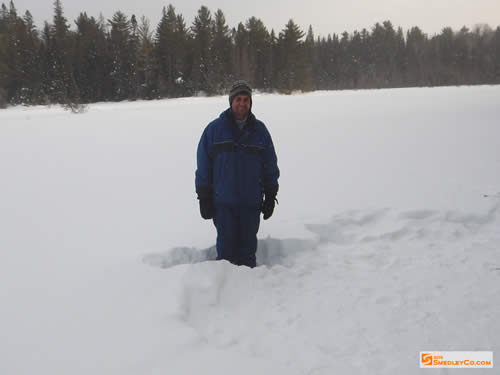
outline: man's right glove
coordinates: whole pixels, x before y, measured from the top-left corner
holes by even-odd
[[[261,210],[263,214],[263,219],[265,220],[269,219],[272,215],[274,211],[275,205],[275,201],[277,201],[276,196],[278,191],[278,187],[277,186],[267,190],[264,195],[264,200],[262,204]]]
[[[211,189],[203,188],[197,188],[198,200],[199,198],[200,213],[203,219],[212,219],[215,214],[215,208],[211,191]]]

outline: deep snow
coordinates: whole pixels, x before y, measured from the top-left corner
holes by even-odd
[[[253,270],[213,261],[215,237],[213,223],[200,219],[194,192],[195,149],[204,126],[227,107],[227,98],[193,98],[148,102],[92,104],[84,114],[73,115],[57,107],[15,108],[0,111],[0,357],[0,374],[256,374],[411,374],[419,372],[418,351],[483,350],[500,353],[500,172],[500,87],[496,86],[328,92],[289,96],[255,95],[254,111],[268,126],[273,137],[282,174],[278,206],[272,219],[261,223],[258,260],[262,266]],[[467,373],[491,373],[496,370],[460,370]]]

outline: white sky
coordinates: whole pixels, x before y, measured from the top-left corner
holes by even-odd
[[[260,18],[269,29],[281,30],[291,17],[306,31],[311,23],[316,36],[320,35],[325,36],[329,33],[351,32],[356,29],[371,28],[375,23],[390,19],[395,26],[402,26],[405,30],[412,26],[418,26],[430,34],[438,33],[445,25],[459,30],[464,24],[470,28],[479,23],[487,23],[494,28],[500,25],[500,0],[331,0],[285,1],[263,0],[242,1],[228,0],[178,0],[172,2],[177,12],[182,13],[189,27],[201,5],[205,5],[214,12],[219,8],[225,13],[228,24],[232,27],[252,16]],[[80,12],[86,11],[88,15],[97,17],[101,11],[106,19],[110,19],[115,11],[120,10],[128,16],[135,14],[138,19],[143,15],[149,18],[153,27],[158,23],[163,6],[167,6],[170,2],[159,0],[107,0],[103,1],[91,0],[84,1],[64,0],[62,2],[66,16],[74,29],[74,21]],[[44,20],[51,21],[53,14],[53,0],[13,0],[19,14],[29,9],[38,25],[42,25]],[[1,0],[7,5],[10,0]]]

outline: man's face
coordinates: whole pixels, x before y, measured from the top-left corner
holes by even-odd
[[[248,95],[243,94],[239,95],[238,95],[233,99],[232,104],[232,111],[234,115],[237,120],[241,120],[245,118],[247,115],[250,109],[250,98]]]

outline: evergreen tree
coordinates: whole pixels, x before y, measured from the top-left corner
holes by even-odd
[[[315,50],[316,61],[313,61],[313,81],[316,89],[326,89],[327,74],[326,69],[327,54],[326,41],[325,37],[319,37],[318,35],[315,45],[314,52]]]
[[[30,12],[26,11],[23,19],[24,23],[20,24],[22,30],[18,40],[21,57],[23,79],[23,87],[21,95],[21,102],[28,104],[32,104],[36,103],[41,90],[41,81],[42,79],[39,68],[40,62],[39,54],[40,44],[37,30],[34,24],[33,18]]]
[[[138,96],[139,86],[139,79],[137,70],[139,47],[138,24],[137,19],[133,13],[130,20],[130,27],[129,52],[129,69],[130,69],[128,85],[129,99],[136,100]]]
[[[232,49],[231,33],[226,23],[225,17],[222,11],[219,8],[215,14],[213,30],[213,37],[211,51],[211,66],[212,68],[209,73],[209,77],[210,85],[216,93],[223,94],[226,87],[228,87],[233,79],[231,59]]]
[[[194,42],[189,30],[187,27],[182,15],[178,14],[176,18],[176,28],[175,41],[178,52],[176,62],[176,68],[177,78],[175,82],[176,84],[176,96],[186,96],[193,95],[194,93],[192,74],[194,61]]]
[[[22,18],[17,15],[17,11],[13,2],[11,0],[8,11],[6,6],[2,4],[0,15],[0,75],[1,101],[3,106],[8,102],[15,104],[31,104],[35,100],[35,96],[38,92],[40,88],[40,78],[38,62],[38,47],[39,41],[37,32],[33,22],[33,18],[28,10]]]
[[[395,50],[394,63],[393,82],[399,87],[404,85],[404,79],[406,72],[406,46],[403,29],[399,26],[395,38],[394,46]]]
[[[5,108],[8,101],[6,88],[8,83],[9,76],[9,72],[6,61],[7,59],[8,42],[7,37],[8,12],[7,8],[3,2],[0,9],[0,108]]]
[[[434,51],[437,62],[437,68],[434,72],[434,81],[439,85],[449,85],[457,79],[457,75],[454,52],[454,35],[453,30],[449,27],[447,27],[442,30],[441,34],[433,38],[435,42],[434,46],[435,50]]]
[[[169,4],[168,10],[164,7],[162,11],[162,17],[158,26],[157,27],[155,37],[155,54],[157,71],[159,82],[159,96],[167,96],[172,92],[177,75],[176,68],[178,55],[179,51],[176,45],[176,38],[177,20],[174,7]]]
[[[55,90],[54,83],[54,71],[52,63],[52,59],[51,30],[49,23],[46,21],[44,21],[44,25],[41,36],[40,58],[41,64],[41,70],[42,84],[40,98],[40,102],[44,104],[48,104],[53,102],[53,98],[52,94]]]
[[[86,13],[80,13],[75,23],[77,27],[75,42],[75,55],[74,70],[75,80],[79,88],[82,102],[87,103],[99,100],[103,100],[107,99],[105,87],[108,77],[105,61],[107,60],[107,44],[105,30],[101,21],[96,20],[94,17],[88,17]]]
[[[318,67],[317,48],[315,48],[315,42],[313,29],[310,24],[308,30],[304,44],[306,62],[305,63],[305,70],[304,89],[309,92],[315,88],[314,82],[315,80],[314,73]]]
[[[471,51],[471,57],[474,62],[474,67],[473,71],[475,83],[484,84],[494,82],[495,78],[495,62],[492,53],[493,47],[491,42],[494,37],[494,33],[490,26],[486,24],[479,24],[474,27],[472,34],[472,39],[473,41]]]
[[[213,36],[214,26],[211,14],[207,7],[203,6],[198,10],[198,14],[194,20],[191,29],[193,34],[194,50],[193,81],[194,86],[197,91],[202,91],[209,94],[215,92],[214,82],[210,80],[209,75],[213,68],[211,58],[210,47],[213,43]]]
[[[269,59],[267,71],[268,71],[266,82],[265,89],[274,90],[276,87],[278,72],[277,67],[278,55],[277,38],[275,34],[274,29],[272,29],[270,34],[269,43]]]
[[[251,16],[246,22],[246,26],[248,41],[248,55],[249,65],[250,83],[255,86],[261,88],[269,88],[269,77],[271,73],[269,67],[269,63],[271,51],[271,37],[264,24],[261,20]]]
[[[350,41],[348,32],[343,32],[340,39],[339,44],[339,54],[340,56],[338,60],[338,81],[340,88],[345,89],[349,89],[353,88],[353,78],[351,77],[352,63],[352,56],[350,56]]]
[[[2,27],[5,33],[0,40],[1,53],[0,58],[0,82],[4,89],[3,96],[5,101],[15,104],[19,103],[21,94],[21,90],[23,86],[23,75],[22,64],[21,47],[18,39],[24,32],[24,23],[18,16],[14,3],[10,1],[8,12],[2,3]]]
[[[295,22],[291,19],[290,19],[283,30],[280,32],[278,41],[279,59],[279,63],[280,73],[278,77],[278,87],[286,92],[290,92],[295,89],[304,89],[305,67],[305,51],[302,39],[305,34]]]
[[[354,31],[347,49],[347,56],[350,63],[347,70],[347,85],[346,87],[354,89],[358,88],[363,74],[363,68],[364,62],[363,58],[364,42],[362,36],[358,31]]]
[[[413,27],[407,32],[406,41],[406,57],[405,61],[406,71],[406,84],[412,86],[420,86],[430,84],[426,72],[426,60],[428,44],[428,37],[417,27]]]
[[[500,25],[495,31],[491,41],[492,47],[492,59],[494,63],[492,76],[493,74],[493,82],[491,83],[496,83],[496,84],[500,83]]]
[[[3,3],[2,2],[0,9],[0,34],[5,34],[7,31],[7,26],[9,13],[7,8],[5,4]]]
[[[249,41],[248,32],[242,22],[240,22],[237,28],[232,31],[234,43],[233,63],[233,67],[235,75],[238,79],[242,79],[250,81],[249,53]]]
[[[80,99],[78,88],[74,79],[72,62],[73,50],[73,36],[70,32],[67,20],[64,16],[62,5],[60,0],[54,0],[54,10],[53,25],[47,25],[44,31],[45,41],[45,57],[44,65],[47,69],[42,84],[42,89],[48,96],[51,101],[64,104],[79,103]]]
[[[122,100],[127,99],[131,96],[130,87],[130,80],[134,79],[134,72],[132,64],[132,57],[135,52],[130,50],[131,36],[131,24],[127,16],[118,10],[108,22],[111,28],[109,42],[111,57],[111,72],[112,96],[114,100]]]
[[[137,68],[138,88],[138,97],[142,98],[151,99],[153,98],[153,93],[156,87],[155,82],[153,48],[153,38],[149,20],[146,17],[142,16],[137,32],[138,40]]]

